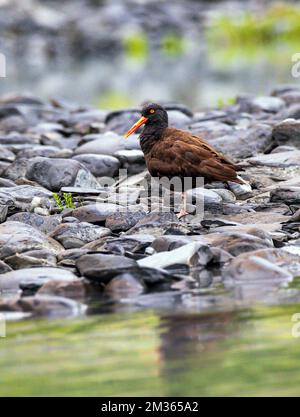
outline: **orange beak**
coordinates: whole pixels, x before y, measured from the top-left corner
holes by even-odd
[[[148,119],[147,117],[142,116],[127,132],[124,136],[125,140],[126,139],[133,133],[142,125],[146,123]]]

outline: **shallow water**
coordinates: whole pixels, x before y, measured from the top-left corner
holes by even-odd
[[[0,395],[71,395],[98,396],[129,395],[133,396],[152,395],[160,396],[205,395],[300,395],[299,353],[300,349],[300,339],[293,337],[291,333],[292,325],[291,316],[299,310],[299,304],[268,307],[258,306],[246,309],[212,313],[177,313],[149,310],[88,317],[74,320],[54,321],[42,320],[7,323],[7,338],[0,338],[0,366],[1,370]]]

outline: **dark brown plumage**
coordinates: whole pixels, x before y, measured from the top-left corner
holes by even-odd
[[[205,183],[216,181],[230,181],[238,183],[244,183],[237,173],[241,168],[216,150],[202,138],[187,131],[180,130],[175,128],[168,127],[168,116],[166,110],[158,104],[153,103],[144,107],[141,112],[142,116],[140,120],[127,132],[126,138],[143,124],[145,125],[140,136],[141,147],[144,153],[146,164],[151,176],[156,177],[165,177],[169,178],[178,177],[182,179],[189,177],[193,178],[192,187],[196,186],[196,178],[203,177]]]
[[[203,177],[206,183],[214,181],[230,181],[239,183],[243,183],[237,176],[237,171],[241,169],[224,156],[218,152],[203,139],[188,132],[173,128],[168,128],[163,131],[161,136],[145,154],[145,158],[148,169],[151,175],[155,177],[159,177],[163,176],[170,177],[178,176],[182,178],[187,177]]]

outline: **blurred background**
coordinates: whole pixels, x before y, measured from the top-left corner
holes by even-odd
[[[232,102],[237,94],[243,93],[266,94],[276,84],[299,83],[291,74],[292,55],[300,50],[300,2],[284,2],[247,0],[243,1],[226,0],[220,1],[182,0],[0,0],[0,52],[7,56],[7,78],[0,78],[0,94],[11,92],[25,92],[42,97],[54,97],[109,109],[135,106],[146,100],[181,101],[195,109],[212,106],[221,107]]]

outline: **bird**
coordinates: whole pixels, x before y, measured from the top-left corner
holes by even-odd
[[[192,183],[189,188],[195,188],[197,178],[202,177],[205,184],[215,181],[219,181],[224,182],[229,181],[245,185],[245,181],[238,175],[238,171],[243,171],[241,167],[219,152],[204,139],[188,131],[181,130],[173,127],[169,127],[168,114],[164,107],[156,103],[149,103],[142,108],[140,118],[127,132],[123,138],[127,138],[139,128],[143,125],[143,129],[139,137],[140,141],[140,145],[144,155],[147,168],[151,176],[158,178],[166,177],[170,179],[174,177],[185,178],[192,178]],[[188,214],[187,209],[187,200],[186,189],[182,189],[182,194],[183,206],[177,216],[179,219]]]

